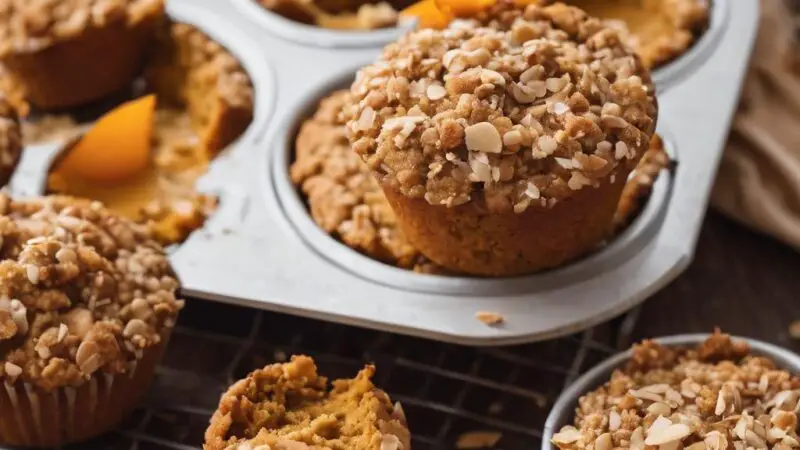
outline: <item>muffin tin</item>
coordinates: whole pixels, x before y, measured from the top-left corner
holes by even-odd
[[[587,372],[576,380],[563,391],[553,406],[545,422],[542,439],[541,450],[558,450],[551,442],[554,433],[564,426],[572,423],[579,398],[607,382],[614,370],[623,365],[629,360],[632,354],[632,349],[609,358]],[[732,336],[733,339],[747,342],[751,348],[754,355],[764,356],[773,360],[778,367],[794,373],[800,373],[800,356],[794,353],[769,343],[740,337]],[[654,340],[665,346],[695,346],[705,341],[710,336],[707,334],[689,334],[665,337]]]
[[[173,249],[172,259],[183,282],[186,295],[470,345],[500,345],[551,338],[584,329],[630,309],[678,275],[691,260],[719,158],[723,148],[756,31],[758,1],[715,0],[709,30],[688,53],[655,73],[660,105],[659,133],[665,138],[667,149],[680,163],[674,172],[660,176],[649,203],[629,229],[607,246],[573,264],[541,274],[510,279],[479,279],[419,274],[381,264],[346,247],[320,230],[311,220],[287,173],[296,129],[324,95],[349,83],[357,69],[377,58],[383,45],[404,33],[407,22],[397,29],[357,32],[337,32],[295,23],[260,8],[251,0],[235,0],[197,3],[190,0],[170,0],[168,10],[175,19],[193,24],[229,49],[249,71],[256,91],[255,119],[243,137],[213,162],[199,189],[220,195],[221,203],[216,214],[183,244]],[[11,187],[17,194],[41,194],[50,160],[61,146],[50,145],[40,149],[28,149]],[[475,318],[477,311],[495,312],[506,318],[502,326],[489,327]]]

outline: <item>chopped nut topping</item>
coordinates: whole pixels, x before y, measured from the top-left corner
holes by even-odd
[[[661,450],[684,448],[698,450],[800,448],[797,438],[797,412],[800,405],[800,378],[780,369],[768,358],[751,355],[747,344],[734,341],[717,331],[704,343],[694,348],[667,348],[648,340],[637,346],[627,366],[614,372],[609,382],[580,398],[574,425],[567,425],[551,441],[560,448],[573,450],[626,448],[642,450],[657,447]]]
[[[52,197],[23,201],[13,201],[4,194],[0,194],[0,268],[0,328],[5,345],[4,349],[5,374],[11,382],[19,378],[46,389],[80,385],[96,371],[112,374],[126,373],[130,362],[138,358],[142,350],[160,344],[162,331],[171,326],[183,303],[174,296],[178,285],[163,250],[151,240],[145,229],[111,214],[99,204],[65,197]],[[150,313],[144,321],[133,316],[131,304],[144,302]]]
[[[627,50],[618,32],[576,9],[559,4],[546,7],[531,5],[523,10],[501,0],[498,15],[513,9],[519,17],[509,29],[483,28],[472,22],[442,31],[419,30],[386,47],[380,60],[360,71],[351,89],[352,103],[344,110],[350,142],[380,182],[412,198],[422,198],[434,205],[455,206],[484,196],[471,195],[477,191],[520,213],[532,202],[527,193],[530,182],[539,190],[541,205],[549,206],[583,188],[606,182],[620,170],[623,177],[633,168],[647,147],[655,123],[656,109],[650,77],[637,57]],[[555,158],[572,159],[580,155],[605,161],[586,168],[578,164],[566,170]],[[432,102],[420,86],[433,86],[443,84],[448,94]],[[360,118],[367,107],[377,112],[371,126],[366,128]],[[413,116],[415,126],[406,130],[394,125]],[[476,164],[470,153],[483,153],[487,159]],[[614,151],[609,151],[601,142],[607,142]],[[491,15],[482,22],[492,23]]]

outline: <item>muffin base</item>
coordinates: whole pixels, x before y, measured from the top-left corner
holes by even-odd
[[[122,21],[100,28],[90,28],[77,37],[57,43],[40,50],[32,52],[11,53],[3,58],[2,63],[7,69],[14,82],[23,88],[30,103],[42,109],[61,109],[85,104],[121,90],[130,84],[142,71],[148,47],[162,18],[159,14],[132,25]]]
[[[156,367],[168,342],[167,334],[159,345],[149,348],[131,371],[120,375],[96,374],[78,388],[63,387],[49,392],[27,383],[19,382],[12,384],[6,382],[0,390],[0,445],[35,447],[52,447],[84,441],[108,431],[123,420],[138,404],[151,385]]]
[[[476,276],[512,276],[532,273],[561,265],[591,251],[607,236],[629,172],[626,168],[620,167],[614,173],[614,183],[604,182],[597,188],[585,188],[575,192],[570,198],[560,201],[549,209],[533,203],[523,212],[490,213],[485,207],[483,201],[476,200],[451,208],[429,204],[425,199],[413,199],[384,184],[383,190],[397,217],[398,223],[408,240],[428,258],[446,269]]]

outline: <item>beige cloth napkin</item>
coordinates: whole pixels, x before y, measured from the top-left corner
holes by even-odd
[[[739,110],[735,116],[732,132],[722,162],[712,197],[712,203],[717,209],[749,226],[775,237],[800,250],[800,71],[797,64],[792,64],[800,55],[788,5],[782,0],[761,0],[762,14],[758,38],[753,54],[750,71],[743,92]]]

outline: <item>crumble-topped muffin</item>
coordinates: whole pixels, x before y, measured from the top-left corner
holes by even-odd
[[[800,447],[797,432],[797,414],[800,397],[800,378],[780,368],[769,358],[752,355],[748,345],[717,331],[696,348],[666,347],[649,340],[633,348],[633,355],[626,366],[614,372],[609,382],[580,398],[574,425],[566,426],[553,436],[552,442],[562,450],[627,448],[643,450],[652,448],[701,450],[752,449],[774,449],[787,450]]]
[[[4,343],[0,374],[7,388],[0,391],[0,443],[6,445],[51,446],[84,440],[107,430],[131,410],[146,391],[183,301],[176,299],[178,282],[161,247],[150,238],[145,228],[113,215],[98,203],[57,196],[18,201],[0,193],[0,308],[0,338]]]
[[[645,153],[624,188],[618,205],[612,221],[612,234],[616,235],[625,230],[638,215],[652,194],[653,185],[663,170],[669,168],[674,163],[666,152],[662,138],[658,134],[654,134],[649,148]]]
[[[333,91],[320,102],[314,114],[301,125],[295,143],[295,152],[290,171],[292,181],[304,195],[311,217],[326,232],[346,245],[379,261],[402,268],[424,273],[446,274],[445,269],[428,260],[410,244],[398,226],[396,218],[379,185],[366,166],[351,149],[345,135],[345,122],[339,113],[347,102],[348,90]],[[659,136],[654,135],[650,146],[626,185],[613,220],[612,236],[621,233],[637,215],[648,199],[654,182],[663,168],[667,167],[670,161]]]
[[[657,68],[686,53],[709,26],[710,0],[567,0],[569,4],[582,8],[589,14],[605,20],[610,24],[617,22],[629,31],[627,41],[642,59],[645,66],[651,68]]]
[[[410,3],[409,1],[375,2],[360,0],[356,1],[350,0],[252,0],[257,2],[266,9],[294,21],[325,28],[336,29],[369,30],[396,26],[399,20],[399,15],[397,7]]]
[[[388,395],[374,386],[371,380],[375,370],[374,366],[367,366],[353,379],[334,380],[330,387],[327,378],[319,375],[314,361],[306,356],[294,356],[289,363],[271,365],[255,371],[233,385],[222,397],[205,436],[204,450],[411,450],[410,438],[403,412],[399,405],[392,405]]]
[[[397,227],[395,216],[375,179],[351,149],[345,133],[345,123],[339,117],[349,94],[347,90],[335,92],[321,101],[313,117],[303,123],[297,137],[295,159],[290,169],[291,180],[301,188],[307,199],[311,216],[320,227],[353,248],[381,261],[404,268],[412,268],[417,271],[428,271],[430,265],[408,241]]]
[[[0,90],[0,187],[4,186],[10,179],[19,161],[22,150],[22,139],[17,111],[10,101],[9,101]]]
[[[379,61],[359,71],[351,90],[353,104],[347,109],[349,141],[380,183],[408,239],[430,259],[449,269],[480,275],[507,275],[527,273],[559,265],[593,248],[606,232],[628,173],[634,168],[646,149],[655,128],[657,108],[649,73],[624,44],[618,31],[572,7],[558,4],[546,7],[527,6],[524,20],[516,21],[509,31],[478,27],[468,22],[442,31],[419,30],[386,47]]]
[[[211,160],[223,149],[237,139],[251,123],[254,111],[254,92],[251,80],[238,60],[227,50],[196,28],[187,24],[175,23],[165,27],[159,36],[154,58],[148,64],[146,76],[148,88],[157,94],[158,100],[155,123],[151,165],[145,172],[133,178],[112,185],[96,183],[73,174],[63,173],[55,166],[48,179],[49,191],[99,200],[116,212],[136,221],[148,224],[157,239],[165,245],[183,241],[193,231],[200,227],[216,207],[216,199],[196,192],[195,183],[206,171]]]
[[[137,76],[143,65],[146,49],[152,42],[157,26],[164,14],[164,0],[8,0],[0,3],[0,61],[33,104],[43,108],[63,108],[83,104],[100,98],[125,87]]]

